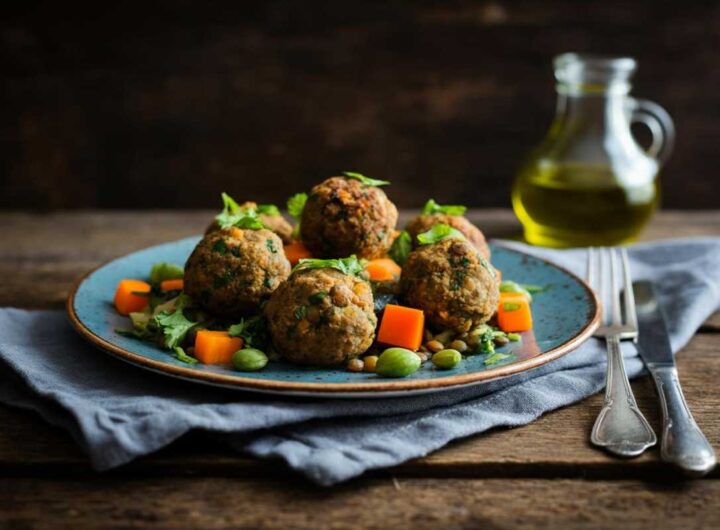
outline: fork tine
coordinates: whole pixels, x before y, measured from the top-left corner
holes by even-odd
[[[621,325],[620,297],[618,281],[617,253],[615,248],[608,248],[607,253],[610,261],[609,265],[610,279],[611,314],[611,321],[612,325]]]
[[[623,296],[626,325],[636,331],[638,328],[637,315],[631,276],[630,271],[629,262],[626,249],[622,248],[620,251],[620,255],[623,272],[623,288],[624,294]]]

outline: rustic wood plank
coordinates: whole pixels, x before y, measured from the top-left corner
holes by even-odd
[[[718,207],[714,173],[719,161],[715,140],[720,132],[718,92],[707,88],[719,85],[716,50],[720,47],[720,24],[714,2],[603,1],[578,3],[566,0],[531,2],[455,0],[451,2],[364,1],[303,3],[273,0],[205,4],[164,0],[143,5],[141,23],[134,2],[78,9],[53,2],[3,2],[0,11],[0,56],[3,66],[3,90],[0,94],[3,190],[0,205],[7,207],[154,207],[160,200],[168,206],[195,207],[214,204],[217,189],[246,190],[259,199],[276,201],[334,171],[350,168],[393,180],[398,202],[406,208],[431,196],[452,203],[461,201],[478,206],[507,205],[511,177],[521,157],[547,133],[555,102],[551,63],[552,55],[571,50],[635,55],[640,62],[634,93],[665,105],[678,124],[677,149],[662,175],[666,182],[664,200],[674,207]]]
[[[657,450],[650,450],[640,457],[629,461],[612,458],[588,444],[589,433],[602,402],[601,395],[594,395],[579,406],[571,406],[548,414],[527,426],[515,429],[501,429],[454,443],[442,450],[389,471],[397,475],[420,476],[425,475],[481,477],[514,476],[532,477],[545,476],[586,476],[612,478],[629,477],[656,479],[667,475],[671,470],[659,461]],[[21,411],[0,407],[0,424],[5,425],[0,437],[0,471],[21,475],[40,473],[88,473],[89,467],[86,458],[66,433],[44,424],[41,419]],[[258,473],[287,474],[285,467],[244,457],[207,440],[201,434],[193,434],[165,450],[140,460],[121,473],[151,475],[168,473],[254,476]],[[720,393],[713,391],[720,376],[720,365],[717,361],[717,335],[702,334],[696,337],[677,359],[685,393],[696,419],[713,445],[720,449]],[[634,381],[633,386],[639,404],[656,430],[660,433],[660,409],[651,383],[647,377]]]
[[[555,480],[476,480],[388,479],[349,483],[329,490],[311,487],[299,482],[194,477],[190,478],[124,480],[105,477],[96,477],[80,480],[0,479],[0,525],[9,528],[86,528],[90,527],[163,529],[168,528],[331,528],[335,529],[382,528],[570,528],[677,529],[712,528],[720,525],[720,481],[680,482],[649,488],[647,484],[635,481],[606,482]]]

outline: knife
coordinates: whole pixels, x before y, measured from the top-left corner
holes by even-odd
[[[677,466],[691,476],[704,476],[716,466],[716,457],[712,447],[696,423],[683,396],[673,355],[671,349],[664,315],[657,301],[651,281],[639,281],[633,283],[639,327],[638,342],[639,353],[654,380],[661,402],[663,417],[663,426],[661,444],[661,459]]]

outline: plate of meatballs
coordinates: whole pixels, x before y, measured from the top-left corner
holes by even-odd
[[[481,230],[467,219],[464,206],[439,204],[430,198],[419,213],[398,229],[398,211],[384,190],[391,183],[346,171],[288,199],[286,215],[276,205],[237,201],[223,192],[221,209],[202,235],[151,247],[106,263],[80,279],[69,296],[67,306],[71,322],[81,335],[104,351],[140,367],[195,382],[266,393],[329,397],[387,397],[430,392],[477,384],[529,370],[562,356],[590,337],[598,322],[599,306],[594,294],[580,278],[548,262],[487,241]]]

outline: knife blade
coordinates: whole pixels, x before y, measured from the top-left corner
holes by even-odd
[[[654,381],[661,402],[663,417],[663,427],[661,441],[661,459],[677,466],[691,476],[704,476],[716,466],[716,457],[713,449],[696,423],[684,398],[670,344],[665,317],[656,297],[652,283],[647,281],[638,281],[633,283],[639,330],[637,343],[639,352]]]

